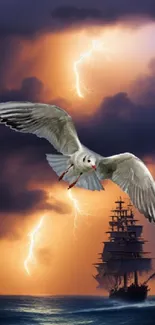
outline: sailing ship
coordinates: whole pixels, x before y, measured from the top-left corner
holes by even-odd
[[[144,252],[143,247],[146,241],[142,237],[143,225],[138,225],[133,212],[133,207],[130,203],[125,209],[124,204],[125,203],[121,198],[115,202],[116,208],[112,212],[109,223],[109,231],[105,232],[109,235],[108,241],[103,242],[104,246],[103,251],[100,258],[101,262],[94,264],[98,273],[94,277],[99,284],[97,288],[104,289],[109,292],[109,297],[115,299],[121,299],[129,301],[144,301],[147,297],[149,289],[148,285],[148,281],[155,276],[154,272],[145,282],[141,283],[139,282],[141,276],[152,270],[152,259],[149,252]]]

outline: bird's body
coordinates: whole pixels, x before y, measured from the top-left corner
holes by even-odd
[[[119,186],[122,190],[128,194],[132,202],[150,221],[155,221],[155,183],[153,178],[148,169],[142,161],[131,153],[125,153],[109,157],[103,157],[82,145],[78,137],[74,124],[70,115],[62,109],[54,105],[25,102],[9,102],[0,104],[0,122],[8,126],[17,131],[25,133],[32,133],[49,141],[60,154],[47,154],[46,157],[49,164],[59,177],[59,180],[63,179],[69,183],[69,188],[76,186],[92,190],[104,190],[101,181],[106,179],[110,179]]]

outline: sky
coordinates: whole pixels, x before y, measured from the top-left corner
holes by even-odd
[[[155,177],[155,45],[155,0],[115,0],[95,1],[82,0],[75,1],[55,0],[34,1],[26,0],[0,0],[0,101],[25,101],[42,102],[55,104],[66,110],[73,117],[81,142],[93,150],[105,156],[125,152],[131,152],[144,160]],[[98,255],[102,250],[107,231],[110,211],[114,206],[114,202],[121,194],[127,203],[127,198],[118,187],[110,182],[104,182],[105,191],[101,193],[92,192],[82,189],[73,189],[72,193],[79,203],[82,212],[75,221],[73,205],[68,196],[67,184],[63,182],[59,183],[57,177],[46,162],[45,153],[55,152],[48,142],[31,135],[20,134],[0,125],[0,254],[0,294],[54,294],[101,294],[96,289],[96,283],[92,276],[96,271],[92,264],[98,261]],[[29,264],[30,276],[25,272],[24,263],[29,251],[29,234],[39,222],[44,215],[42,226],[37,234],[34,252],[35,262]],[[144,237],[149,241],[145,250],[150,250],[153,257],[155,241],[154,237],[155,225],[149,224],[147,220],[135,210],[139,220],[144,226]],[[102,42],[102,48],[94,50],[90,56],[82,61],[78,68],[82,98],[77,94],[74,64],[85,53],[91,50],[93,39]],[[155,283],[151,282],[151,294],[155,293]]]

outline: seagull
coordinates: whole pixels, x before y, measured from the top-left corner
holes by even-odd
[[[110,180],[119,186],[129,197],[135,207],[151,222],[155,222],[155,183],[153,177],[144,163],[137,157],[131,153],[123,153],[108,157],[104,157],[90,150],[81,143],[78,136],[74,123],[71,117],[66,111],[55,105],[51,105],[42,103],[22,102],[6,102],[0,104],[0,123],[3,123],[10,128],[23,133],[31,133],[41,138],[45,138],[61,154],[47,154],[46,159],[55,172],[59,176],[59,180],[65,180],[69,185],[68,190],[75,186],[94,191],[104,190],[101,180]]]

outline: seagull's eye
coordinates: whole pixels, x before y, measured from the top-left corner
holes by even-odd
[[[88,163],[92,162],[90,161],[92,160],[88,160]]]

